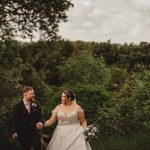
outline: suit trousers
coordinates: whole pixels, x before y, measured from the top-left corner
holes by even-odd
[[[21,150],[31,150],[31,146],[34,150],[41,150],[41,138],[40,134],[36,132],[31,131],[27,133],[30,133],[20,137],[19,141],[21,146]]]

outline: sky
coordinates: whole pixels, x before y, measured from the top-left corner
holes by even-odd
[[[80,40],[85,41],[105,42],[109,40],[113,43],[130,43],[132,42],[137,44],[143,41],[150,42],[150,0],[72,0],[74,7],[69,9],[67,13],[68,17],[68,22],[60,23],[59,29],[59,33],[64,39],[68,39],[72,41]]]

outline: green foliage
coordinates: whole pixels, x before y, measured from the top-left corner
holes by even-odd
[[[102,58],[94,58],[90,52],[84,52],[79,55],[75,55],[72,57],[71,57],[64,62],[64,65],[61,65],[60,68],[60,76],[61,76],[63,80],[67,81],[67,85],[68,84],[74,85],[78,83],[83,84],[95,84],[107,85],[108,81],[110,80],[110,76],[109,69],[108,70],[105,66],[105,64]]]
[[[110,91],[120,91],[121,87],[124,86],[124,88],[129,88],[128,87],[128,84],[127,86],[127,87],[126,87],[122,84],[126,84],[124,82],[128,77],[128,73],[125,67],[123,70],[123,68],[119,68],[115,66],[111,66],[113,67],[110,67],[111,77],[111,81],[109,83],[109,87]]]
[[[127,135],[130,133],[142,132],[149,129],[149,124],[150,100],[150,71],[146,70],[142,73],[140,73],[136,75],[134,75],[134,77],[130,82],[126,80],[127,83],[130,88],[130,92],[127,87],[127,89],[129,93],[125,94],[123,89],[119,91],[124,93],[116,94],[118,93],[114,93],[114,95],[112,99],[105,103],[99,109],[99,124],[102,131],[108,131],[103,134],[123,134]]]
[[[0,96],[1,100],[0,107],[0,132],[1,138],[0,145],[4,147],[5,145],[6,147],[6,149],[10,149],[12,143],[12,145],[13,145],[12,141],[10,137],[12,126],[11,120],[12,108],[15,103],[17,98],[19,99],[20,95],[19,91],[20,87],[20,82],[22,79],[21,75],[22,67],[21,60],[19,57],[19,43],[18,43],[14,41],[4,41],[6,42],[1,42],[0,47],[0,81],[1,79],[0,88]]]
[[[76,84],[78,85],[71,85],[73,86],[69,88],[73,89],[76,93],[76,100],[79,105],[85,110],[85,114],[87,119],[87,123],[90,124],[94,124],[92,123],[97,122],[97,118],[96,117],[98,109],[98,107],[102,105],[104,102],[108,100],[110,96],[109,94],[104,87],[105,86],[100,85],[86,84],[88,85],[84,84],[85,85],[81,84]]]
[[[17,92],[20,87],[19,82],[22,80],[21,73],[23,66],[21,63],[22,60],[19,57],[19,44],[16,42],[4,41],[6,42],[1,42],[0,51],[0,77],[1,83],[0,90],[1,104],[0,106],[4,104],[2,103],[5,102],[7,103],[7,101],[9,98],[16,97],[18,96],[18,92]]]
[[[100,140],[93,143],[92,144],[92,150],[102,150],[100,149],[105,150],[149,150],[150,145],[149,141],[150,139],[150,135],[148,134],[138,134],[134,136],[130,136],[129,138],[125,138],[118,136],[120,137],[112,137],[105,139],[100,139]]]

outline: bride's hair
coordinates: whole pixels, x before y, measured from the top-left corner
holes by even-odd
[[[67,96],[67,98],[71,98],[71,101],[74,101],[75,99],[75,95],[73,91],[69,90],[66,90],[62,93],[65,93]]]

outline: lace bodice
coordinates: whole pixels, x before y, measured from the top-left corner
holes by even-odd
[[[83,109],[80,108],[80,109],[72,111],[67,113],[60,111],[53,111],[53,113],[56,113],[58,120],[58,125],[63,126],[67,125],[71,125],[80,124],[79,118],[78,117],[78,113],[83,113]]]
[[[84,129],[82,125],[79,123],[82,122],[85,118],[83,109],[81,109],[81,107],[72,108],[71,112],[65,113],[63,107],[62,109],[58,106],[56,106],[52,113],[52,118],[56,118],[54,120],[58,119],[58,124],[48,145],[46,149],[47,150],[92,150],[88,142],[88,141],[85,140],[84,133]]]

